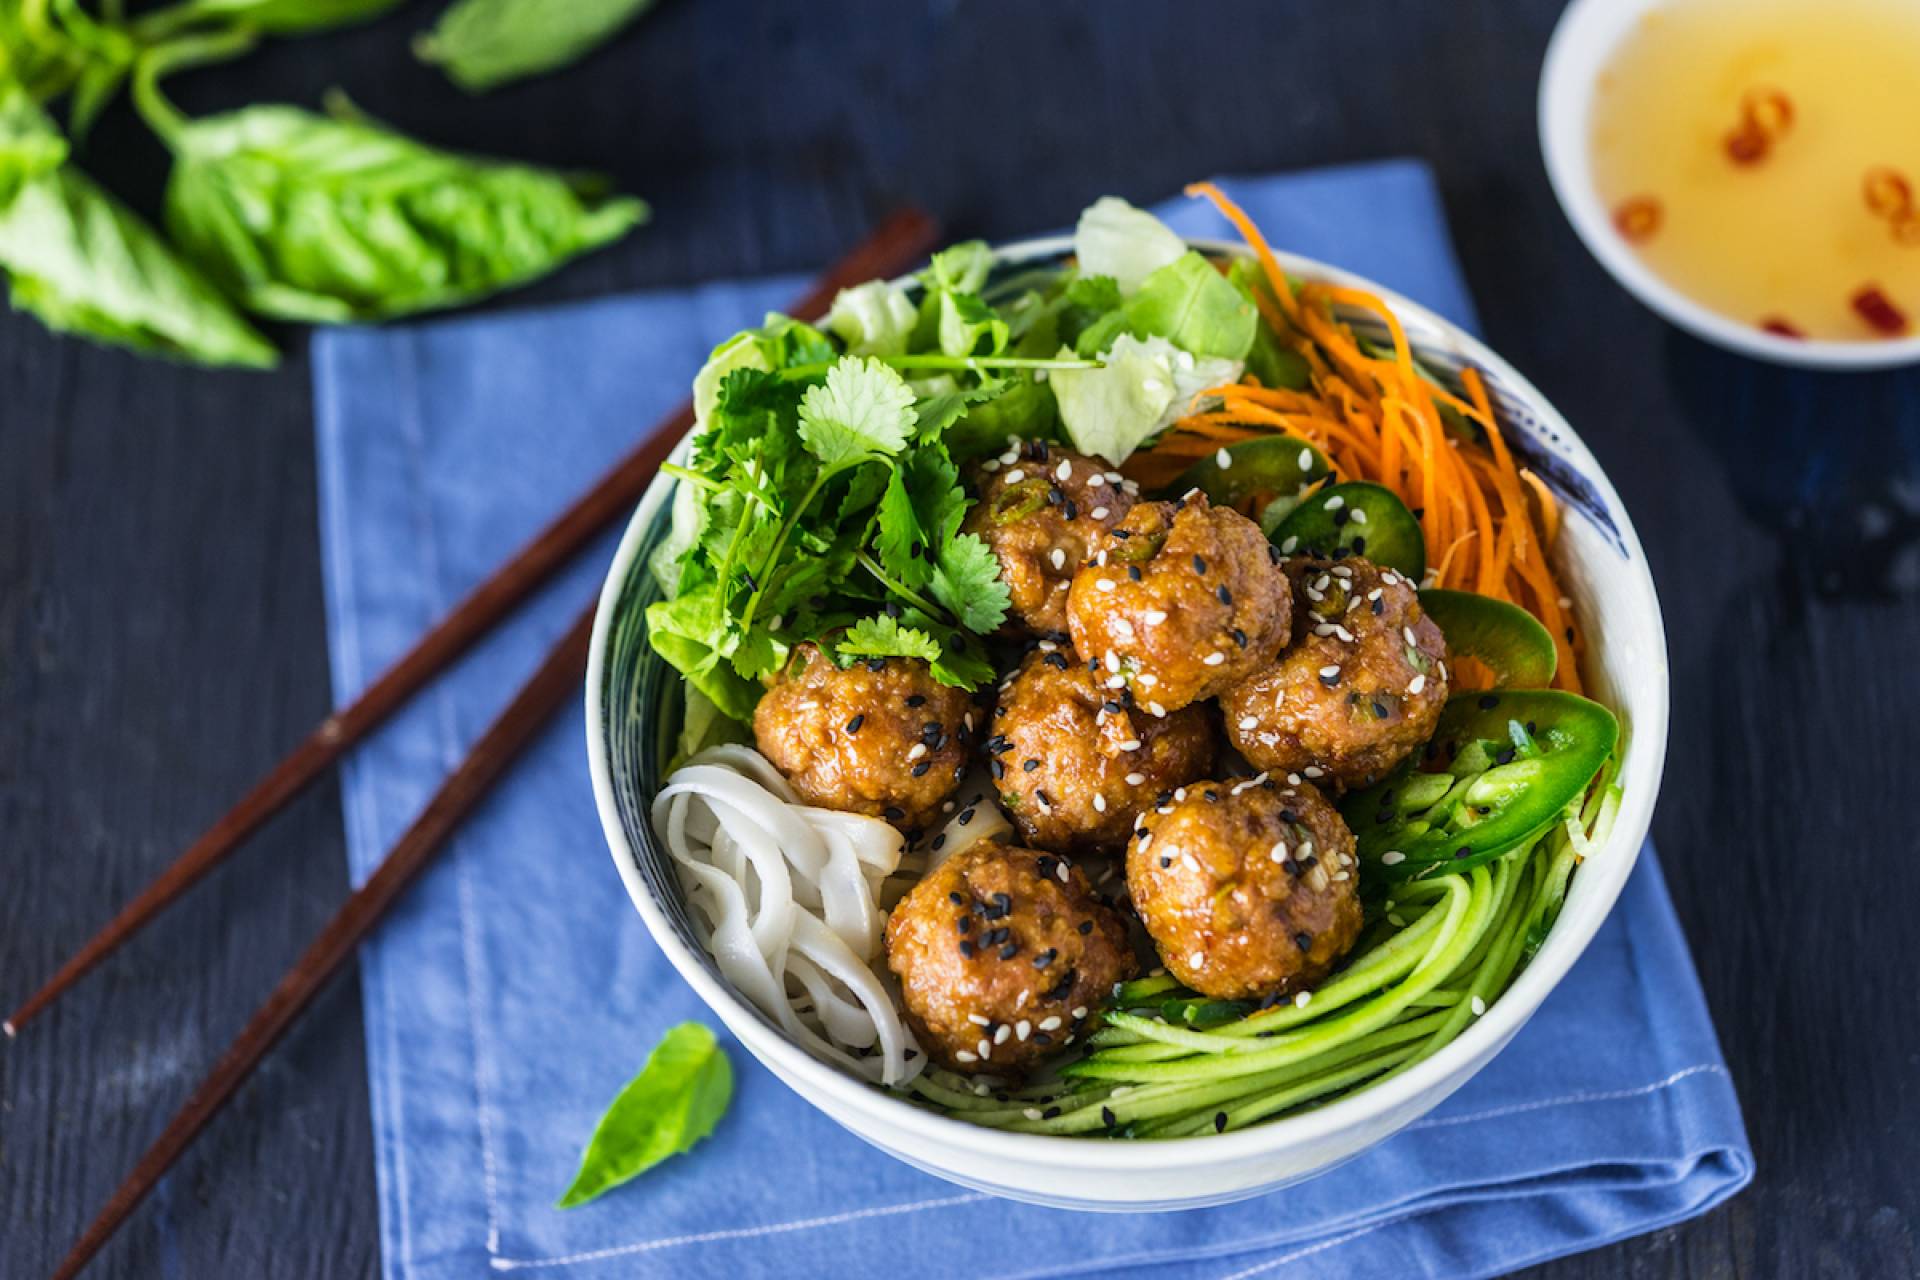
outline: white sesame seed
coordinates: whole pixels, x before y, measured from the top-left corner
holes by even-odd
[[[1174,792],[1174,801],[1183,803],[1187,795],[1187,789],[1184,787],[1178,787]]]
[[[923,756],[927,754],[928,749],[924,743],[916,743],[906,756],[909,762],[918,760]]]
[[[1107,506],[1096,506],[1089,514],[1094,520],[1104,520],[1109,516],[1110,510]]]
[[[1007,473],[1005,478],[1006,482],[1009,486],[1016,485],[1025,478],[1024,469],[1016,468]]]
[[[1039,1031],[1048,1032],[1056,1030],[1063,1024],[1062,1018],[1057,1015],[1051,1015],[1038,1024]]]
[[[1158,677],[1149,672],[1140,672],[1137,678],[1143,687],[1155,687],[1158,683]]]
[[[1203,967],[1205,962],[1205,956],[1203,952],[1199,951],[1194,951],[1189,955],[1188,960],[1190,967],[1197,969]]]
[[[1103,659],[1104,664],[1110,672],[1118,672],[1120,663],[1117,653],[1112,649],[1108,649],[1105,653]]]
[[[1424,674],[1417,674],[1409,683],[1407,687],[1407,693],[1412,696],[1417,696],[1423,691],[1426,681]]]
[[[1096,794],[1093,799],[1093,806],[1097,812],[1105,813],[1107,806],[1104,796]]]
[[[1058,880],[1062,883],[1069,883],[1070,877],[1070,868],[1068,863],[1063,859],[1056,864],[1055,873]]]
[[[1116,674],[1109,677],[1105,682],[1105,688],[1117,690],[1124,687],[1126,682],[1124,676]]]
[[[1142,746],[1141,739],[1133,738],[1124,741],[1119,744],[1119,749],[1130,752],[1140,750]]]
[[[976,1051],[979,1057],[983,1060],[990,1060],[992,1048],[990,1040],[986,1038],[982,1038],[977,1042]]]
[[[982,470],[988,474],[992,474],[998,471],[1002,463],[999,458],[991,458],[982,464]]]
[[[1282,541],[1280,548],[1283,554],[1292,554],[1298,546],[1300,538],[1296,535],[1288,537]]]
[[[1109,552],[1103,549],[1095,558],[1095,563],[1101,567],[1105,567],[1108,562]]]
[[[1189,488],[1181,497],[1181,502],[1186,502],[1191,501],[1201,496],[1203,491],[1197,486]]]
[[[1330,878],[1335,882],[1345,882],[1351,878],[1349,871],[1342,870],[1333,874]]]
[[[1403,626],[1403,638],[1408,646],[1418,648],[1418,643],[1417,637],[1410,626]]]
[[[1351,521],[1356,524],[1363,524],[1367,523],[1367,514],[1365,510],[1360,508],[1354,508],[1350,514]]]
[[[1022,1019],[1014,1026],[1015,1034],[1018,1039],[1023,1042],[1027,1040],[1032,1030],[1032,1026],[1030,1021]]]
[[[1353,572],[1351,568],[1343,565],[1335,565],[1330,568],[1329,573],[1336,577],[1344,579],[1351,579]]]
[[[1223,664],[1225,660],[1225,653],[1218,651],[1214,651],[1207,656],[1203,661],[1204,665],[1211,666],[1217,666]]]
[[[1382,865],[1391,866],[1397,865],[1405,861],[1405,853],[1398,851],[1388,851],[1381,856]]]
[[[1050,814],[1052,810],[1052,806],[1045,796],[1043,792],[1036,791],[1036,799],[1040,809],[1043,814]]]
[[[1059,481],[1064,482],[1070,479],[1072,470],[1070,461],[1066,459],[1062,459],[1055,471],[1055,476]]]
[[[1480,1016],[1484,1015],[1487,1009],[1487,1005],[1482,997],[1476,994],[1471,999],[1470,1006],[1472,1013],[1476,1016]]]
[[[1038,1121],[1042,1119],[1044,1114],[1042,1110],[1038,1108],[1025,1108],[1023,1114],[1029,1121]]]
[[[1345,505],[1345,500],[1343,495],[1335,494],[1327,499],[1324,505],[1325,509],[1329,511],[1337,510]]]
[[[1063,570],[1066,558],[1064,549],[1055,546],[1049,553],[1050,562],[1055,570]]]
[[[1130,786],[1138,786],[1145,782],[1145,776],[1138,772],[1129,772],[1125,777],[1124,781]]]
[[[954,1055],[956,1060],[965,1063],[972,1063],[978,1060],[977,1055],[967,1050],[958,1050]],[[976,1091],[983,1095],[991,1090],[985,1086],[979,1086]]]
[[[1037,642],[1036,648],[1043,653],[1049,653],[1054,651],[1059,647],[1053,640],[1041,640]]]
[[[1217,451],[1215,459],[1218,467],[1223,471],[1230,468],[1233,460],[1232,456],[1226,448],[1222,447]]]
[[[1314,626],[1314,634],[1319,637],[1325,637],[1332,636],[1335,632],[1335,625],[1327,623],[1321,623]]]
[[[1104,474],[1104,479],[1109,482],[1114,484],[1118,484],[1122,483],[1123,479],[1122,475],[1116,471],[1109,471]]]
[[[1106,475],[1097,473],[1090,476],[1086,482],[1089,487],[1100,487],[1104,486],[1108,483]]]
[[[1287,856],[1287,845],[1283,842],[1277,842],[1272,847],[1269,854],[1270,860],[1275,863],[1285,863]]]
[[[1115,590],[1117,584],[1114,580],[1107,578],[1101,578],[1096,580],[1095,584],[1098,590],[1105,592],[1111,592]]]
[[[1321,678],[1330,680],[1338,677],[1340,673],[1340,666],[1330,664],[1319,669],[1318,673]]]
[[[1181,859],[1183,865],[1194,872],[1198,872],[1202,869],[1198,861],[1192,853],[1188,852],[1182,854]]]
[[[1241,718],[1238,722],[1238,727],[1242,730],[1251,730],[1257,727],[1258,721],[1256,717],[1249,715]]]
[[[1386,918],[1389,923],[1397,927],[1404,927],[1406,923],[1404,919],[1394,912],[1388,912]]]
[[[1150,832],[1139,835],[1138,847],[1141,852],[1145,852],[1151,844],[1152,836]]]
[[[1147,708],[1152,715],[1157,718],[1164,718],[1167,713],[1163,705],[1154,700],[1147,703]]]
[[[1024,1007],[1028,1000],[1031,993],[1028,989],[1022,989],[1016,1001],[1016,1011]]]
[[[983,1028],[991,1025],[990,1020],[982,1015],[976,1014],[968,1014],[968,1020],[974,1024]]]
[[[998,1045],[1004,1044],[1012,1036],[1012,1028],[1003,1022],[993,1034],[993,1044]]]
[[[1295,1007],[1304,1009],[1310,1004],[1312,997],[1312,992],[1308,991],[1300,991],[1294,998]]]
[[[1115,618],[1112,623],[1115,634],[1125,641],[1131,641],[1136,638],[1136,634],[1131,623],[1124,618]]]
[[[1082,1005],[1075,1007],[1071,1012],[1071,1016],[1076,1019],[1084,1019],[1087,1015],[1089,1011],[1086,1006]]]
[[[1297,786],[1301,784],[1301,778],[1298,773],[1290,772],[1287,776],[1287,781],[1290,786]]]
[[[1302,773],[1309,779],[1317,779],[1324,776],[1324,770],[1317,766],[1311,765],[1303,767]]]
[[[1298,465],[1302,471],[1311,471],[1314,463],[1314,456],[1311,450],[1303,447],[1298,456]]]
[[[1342,641],[1346,643],[1353,643],[1355,638],[1353,634],[1344,626],[1336,624],[1332,629],[1335,636]]]
[[[1156,609],[1145,611],[1142,616],[1143,621],[1149,625],[1155,625],[1165,622],[1168,616],[1166,611]]]

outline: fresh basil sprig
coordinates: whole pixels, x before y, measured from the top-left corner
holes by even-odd
[[[621,1090],[602,1116],[582,1156],[577,1174],[555,1207],[574,1208],[647,1171],[665,1159],[688,1150],[712,1131],[731,1101],[732,1070],[711,1029],[689,1021],[671,1028],[651,1053],[640,1073]]]
[[[174,240],[250,311],[288,319],[325,323],[385,319],[468,302],[545,274],[572,257],[616,240],[648,215],[643,201],[599,195],[596,182],[531,166],[467,157],[425,146],[369,120],[335,97],[326,117],[288,106],[264,105],[195,120],[183,116],[159,93],[158,79],[193,52],[160,48],[143,60],[135,76],[135,104],[176,155],[165,198],[166,225]]]
[[[455,0],[432,30],[419,36],[414,45],[417,58],[440,67],[461,88],[478,93],[521,78],[557,69],[585,56],[651,7],[656,0]]]

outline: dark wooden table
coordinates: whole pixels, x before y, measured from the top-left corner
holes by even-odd
[[[1064,223],[1098,193],[1157,199],[1190,178],[1412,153],[1434,165],[1489,339],[1564,408],[1612,474],[1647,544],[1666,610],[1675,679],[1672,753],[1654,830],[1744,1102],[1761,1173],[1750,1191],[1706,1219],[1529,1273],[1545,1277],[1888,1277],[1920,1274],[1920,1003],[1913,974],[1920,878],[1915,766],[1920,763],[1920,375],[1821,377],[1754,366],[1673,332],[1615,288],[1579,245],[1551,199],[1536,147],[1533,91],[1557,0],[1045,4],[999,0],[784,5],[675,0],[577,70],[472,100],[409,60],[405,45],[436,8],[421,0],[370,28],[266,49],[245,63],[181,79],[177,97],[193,112],[274,96],[308,104],[338,82],[374,114],[434,142],[605,170],[656,204],[654,225],[512,301],[535,302],[823,263],[900,197],[921,200],[959,234],[1001,237]],[[49,337],[26,318],[0,316],[0,1003],[11,1004],[70,951],[328,708],[307,370],[297,333],[273,375],[190,371]],[[344,891],[338,792],[330,784],[305,797],[244,854],[0,1054],[0,1276],[43,1275]],[[338,982],[96,1265],[92,1275],[339,1280],[378,1273],[377,1224],[357,985]],[[143,207],[152,209],[166,158],[122,107],[101,123],[83,161]]]

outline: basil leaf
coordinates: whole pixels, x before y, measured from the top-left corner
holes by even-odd
[[[179,258],[141,219],[70,166],[24,182],[0,211],[0,264],[9,278],[13,306],[32,312],[52,329],[148,352],[213,364],[271,367],[277,352],[192,266]]]
[[[440,66],[460,88],[479,93],[520,78],[556,69],[585,56],[651,7],[655,0],[457,0],[443,14],[433,29],[417,38],[413,49],[420,60]]]
[[[582,1204],[652,1168],[665,1159],[688,1150],[711,1132],[729,1105],[732,1089],[732,1071],[710,1028],[689,1021],[671,1028],[651,1053],[640,1073],[621,1090],[602,1116],[582,1156],[578,1173],[555,1207],[568,1208]]]
[[[591,197],[576,180],[541,168],[465,157],[419,144],[369,121],[324,117],[291,107],[268,105],[180,123],[168,131],[177,158],[166,194],[166,223],[176,241],[248,308],[266,315],[322,323],[382,319],[461,304],[544,275],[572,257],[616,240],[647,216],[639,199]]]

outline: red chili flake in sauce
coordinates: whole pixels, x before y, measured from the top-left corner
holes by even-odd
[[[1765,332],[1789,339],[1804,340],[1806,336],[1804,332],[1783,318],[1772,316],[1760,320],[1759,327]]]
[[[1850,299],[1853,310],[1877,333],[1887,336],[1898,336],[1908,331],[1909,321],[1905,313],[1891,301],[1877,285],[1867,285],[1856,291]]]
[[[1742,167],[1750,167],[1758,164],[1765,159],[1771,144],[1768,135],[1749,120],[1727,134],[1724,140],[1724,147],[1729,158],[1733,163]]]
[[[1757,87],[1745,93],[1742,103],[1743,127],[1756,128],[1769,142],[1782,136],[1791,128],[1794,118],[1794,108],[1791,100],[1784,91],[1772,87]]]
[[[1629,242],[1640,243],[1649,239],[1659,230],[1663,216],[1662,206],[1655,198],[1648,196],[1636,196],[1623,201],[1615,210],[1614,223],[1617,230]]]
[[[1867,171],[1863,180],[1863,195],[1868,209],[1874,216],[1896,222],[1911,213],[1913,200],[1911,185],[1903,174],[1889,166],[1875,166]]]

